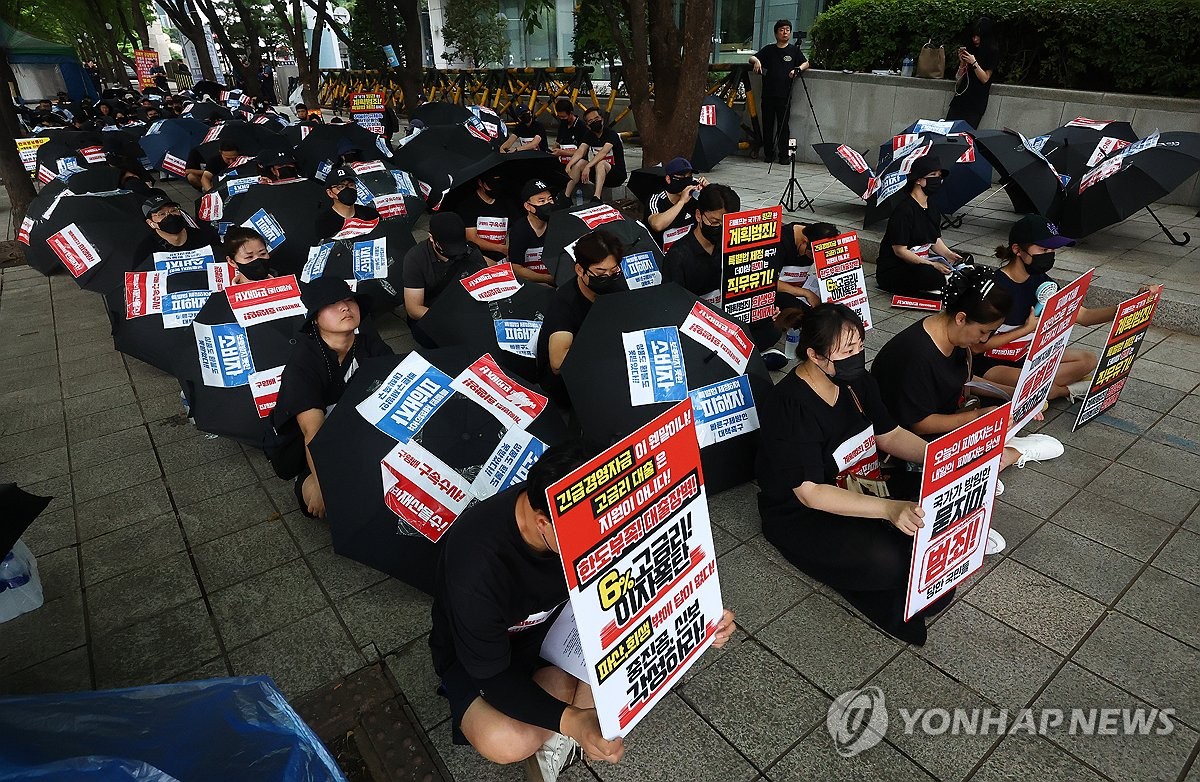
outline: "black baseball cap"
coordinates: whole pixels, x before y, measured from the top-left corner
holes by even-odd
[[[148,218],[151,214],[166,206],[174,206],[179,207],[179,204],[165,194],[157,194],[152,196],[143,202],[142,207],[143,216]]]
[[[325,180],[327,187],[331,187],[342,182],[350,181],[355,183],[359,180],[357,174],[351,166],[342,166],[332,170]]]
[[[1049,249],[1054,249],[1075,245],[1076,241],[1059,233],[1056,225],[1039,214],[1027,214],[1014,223],[1010,230],[1009,237],[1009,245],[1015,244],[1022,245],[1036,245]]]
[[[307,311],[306,317],[302,327],[306,329],[312,326],[320,310],[329,305],[334,304],[348,298],[354,298],[362,310],[368,310],[370,303],[370,297],[365,294],[353,292],[343,279],[333,276],[322,276],[306,284],[301,290],[301,299]]]
[[[457,256],[467,251],[467,245],[464,222],[460,216],[453,212],[438,212],[431,217],[429,227],[430,236],[441,249],[443,254],[449,257]]]
[[[527,201],[534,196],[543,192],[552,192],[552,188],[543,179],[532,179],[525,183],[520,193],[522,202]]]

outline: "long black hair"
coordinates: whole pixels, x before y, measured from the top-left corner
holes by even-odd
[[[984,266],[969,266],[950,275],[943,289],[943,313],[953,318],[960,312],[964,313],[969,321],[976,323],[989,323],[1005,317],[1013,306],[1013,298],[1009,290],[996,282],[997,270]]]
[[[865,337],[865,330],[862,320],[854,310],[844,304],[836,303],[822,303],[806,313],[800,323],[800,332],[797,354],[807,357],[807,351],[810,347],[817,355],[827,357],[841,338],[847,326],[852,327],[861,339]]]

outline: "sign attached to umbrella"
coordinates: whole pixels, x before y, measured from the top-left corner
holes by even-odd
[[[508,376],[489,354],[485,354],[450,382],[453,389],[467,397],[475,400],[504,425],[526,427],[545,410],[548,400],[545,396],[532,392]]]
[[[748,377],[743,374],[733,378],[708,385],[690,392],[695,418],[695,425],[700,446],[704,448],[759,429],[759,420]]]
[[[726,313],[744,323],[752,323],[773,317],[777,280],[773,261],[779,250],[782,234],[782,207],[778,205],[762,209],[754,209],[724,215],[722,235],[722,273],[721,306]]]
[[[378,429],[402,443],[407,443],[423,424],[452,394],[452,379],[417,353],[412,353],[392,371],[376,391],[357,406],[358,411]]]
[[[193,327],[195,335],[203,383],[207,386],[229,388],[247,385],[255,371],[247,333],[244,328],[235,323],[212,325],[194,322]]]
[[[238,323],[245,328],[257,323],[286,318],[307,313],[301,300],[299,284],[295,276],[290,275],[285,277],[275,278],[239,285],[229,286],[226,290],[230,306]]]
[[[702,345],[710,348],[739,375],[744,374],[754,349],[753,344],[741,328],[718,315],[697,301],[680,327],[680,331]]]
[[[511,263],[502,263],[488,267],[460,280],[461,284],[472,298],[481,302],[486,302],[511,296],[522,286],[517,279]]]
[[[1077,419],[1072,428],[1072,432],[1114,406],[1117,402],[1132,368],[1133,363],[1149,328],[1163,287],[1159,284],[1119,304],[1102,356],[1097,365],[1089,388],[1081,404]]]
[[[631,403],[635,406],[682,401],[688,394],[686,373],[678,329],[673,326],[667,326],[622,333]]]
[[[712,642],[723,609],[706,495],[690,402],[680,402],[547,489],[553,526],[562,556],[582,659],[570,667],[584,670],[594,696],[602,733],[609,739],[628,734],[672,688]]]
[[[280,388],[281,376],[285,366],[281,365],[273,368],[253,373],[250,377],[249,381],[259,418],[267,418],[275,405]]]
[[[274,250],[286,240],[285,232],[276,218],[271,215],[264,209],[260,209],[241,225],[256,230],[262,237],[267,246],[268,250]]]
[[[67,269],[74,277],[78,278],[102,260],[98,251],[76,224],[72,223],[51,236],[47,241],[49,246],[59,258]]]
[[[811,246],[819,287],[819,294],[822,302],[832,302],[844,304],[855,310],[868,330],[872,328],[872,320],[856,231],[851,231],[830,239],[813,242]]]
[[[622,272],[630,290],[637,289],[658,285],[662,282],[662,276],[653,253],[648,251],[642,251],[625,257],[621,259]]]
[[[432,542],[437,542],[472,500],[469,487],[459,474],[415,441],[400,443],[381,460],[385,504],[400,518]]]

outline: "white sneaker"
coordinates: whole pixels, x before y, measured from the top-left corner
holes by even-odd
[[[1023,468],[1028,461],[1045,461],[1060,457],[1065,451],[1064,447],[1060,441],[1052,436],[1040,434],[1030,434],[1032,435],[1013,437],[1006,445],[1017,449],[1021,454],[1016,464],[1018,468]]]
[[[1073,403],[1084,398],[1091,386],[1091,379],[1077,381],[1067,385],[1070,402]]]
[[[998,497],[1004,494],[1005,487],[1001,479],[997,479],[996,489],[995,496]]]
[[[985,556],[993,555],[1003,551],[1006,547],[1006,539],[998,532],[994,528],[990,528],[987,534],[987,538],[985,548]]]
[[[526,771],[529,782],[556,782],[561,772],[581,751],[580,745],[573,739],[561,733],[555,733],[542,747],[525,761]]]

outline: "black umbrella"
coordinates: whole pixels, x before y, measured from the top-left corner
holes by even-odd
[[[18,540],[40,513],[44,511],[53,498],[33,495],[22,490],[15,483],[0,484],[0,560],[4,559],[13,548]]]
[[[357,281],[356,290],[371,296],[371,312],[376,314],[390,311],[403,302],[403,286],[402,273],[404,255],[415,245],[409,221],[402,219],[381,220],[375,228],[363,234],[349,238],[327,241],[311,249],[300,278],[304,282],[326,276]]]
[[[537,179],[544,181],[552,190],[559,190],[567,183],[567,177],[556,156],[536,149],[504,154],[494,151],[484,158],[457,171],[454,182],[444,197],[440,209],[453,211],[459,200],[475,191],[477,178],[485,176],[497,176],[500,181],[496,196],[502,200],[516,202],[522,187],[527,181]]]
[[[234,225],[249,223],[265,237],[271,254],[270,261],[271,267],[285,274],[299,273],[308,259],[308,251],[317,241],[315,222],[318,215],[330,207],[323,183],[309,179],[299,179],[288,182],[250,185],[244,193],[229,198],[228,203],[223,206],[219,220]],[[211,212],[206,210],[202,199],[200,213],[207,219],[211,219]]]
[[[735,152],[742,134],[740,118],[722,99],[710,95],[701,103],[698,133],[690,162],[697,171],[710,171],[722,160]]]
[[[105,193],[120,189],[120,182],[123,172],[115,167],[104,165],[88,166],[82,170],[64,177],[57,177],[43,187],[38,197],[48,195],[48,203],[63,190],[68,190],[73,194]]]
[[[665,190],[665,172],[663,165],[658,165],[639,168],[630,173],[627,189],[635,195],[646,209],[646,213],[649,214],[649,201],[656,194]]]
[[[417,107],[411,114],[410,121],[419,121],[427,126],[459,124],[468,120],[473,115],[469,109],[461,105],[443,102],[430,102]]]
[[[1037,145],[1014,130],[978,130],[971,134],[975,140],[977,149],[989,160],[1001,176],[1002,183],[1017,213],[1035,213],[1050,217],[1056,214],[1060,206],[1064,187],[1056,170]]]
[[[63,171],[58,161],[73,160],[80,169],[92,164],[104,164],[104,153],[110,150],[106,148],[107,141],[106,136],[120,133],[115,130],[106,135],[100,131],[81,131],[62,129],[44,133],[50,139],[37,148],[37,165],[39,170],[44,167],[56,176]],[[86,159],[80,150],[87,150],[93,159]]]
[[[1080,117],[1045,134],[1042,152],[1059,173],[1067,176],[1069,185],[1091,168],[1113,154],[1117,153],[1139,139],[1129,122],[1120,121],[1095,121]]]
[[[232,141],[236,143],[240,154],[247,157],[253,157],[269,152],[290,151],[290,146],[286,137],[263,126],[241,121],[229,121],[213,126],[205,136],[205,141],[196,147],[204,161],[218,155],[221,141]]]
[[[942,214],[952,214],[976,196],[988,189],[991,183],[992,168],[983,157],[976,154],[973,142],[965,135],[944,136],[924,132],[918,142],[901,157],[895,157],[878,175],[879,186],[867,205],[864,227],[886,219],[905,195],[904,185],[907,181],[907,172],[918,157],[926,155],[937,156],[949,173],[938,195],[945,191],[950,191],[934,205]]]
[[[439,295],[420,322],[422,330],[440,347],[464,347],[474,351],[490,353],[502,364],[522,377],[533,380],[537,378],[536,347],[538,337],[553,290],[545,285],[519,282],[513,275],[509,284],[520,286],[511,294],[500,296],[472,296],[463,284],[451,284]],[[477,280],[507,272],[504,265],[494,265],[469,279]]]
[[[1152,134],[1126,148],[1122,152],[1090,169],[1071,185],[1064,199],[1059,221],[1060,230],[1067,236],[1082,237],[1123,220],[1169,194],[1200,170],[1200,133],[1177,131]],[[1186,244],[1190,237],[1185,232],[1183,241],[1175,239],[1159,220],[1160,225],[1174,244]]]
[[[431,593],[439,546],[415,531],[413,523],[431,529],[437,526],[427,510],[436,502],[445,504],[444,522],[473,502],[522,479],[529,465],[540,455],[541,447],[556,444],[567,437],[561,414],[532,387],[525,387],[510,377],[511,388],[499,398],[518,399],[530,423],[503,422],[467,394],[449,388],[449,381],[483,358],[476,352],[462,348],[414,352],[405,357],[391,356],[364,360],[337,405],[309,446],[321,484],[335,552],[398,578]],[[367,420],[356,407],[381,387],[398,367],[423,369],[432,365],[426,388],[444,384],[420,415],[430,412],[407,442],[402,444]],[[420,476],[430,474],[427,468],[435,470],[437,488]],[[395,486],[390,501],[385,501],[385,486]],[[417,465],[397,458],[403,449]],[[390,454],[391,469],[382,462]]]
[[[140,139],[140,145],[148,160],[150,167],[168,171],[179,176],[183,176],[182,166],[186,161],[191,151],[202,142],[210,128],[201,121],[186,116],[167,119],[154,123]]]
[[[698,422],[706,418],[716,430],[724,417],[735,426],[734,418],[750,415],[754,400],[762,400],[772,387],[769,375],[752,342],[740,327],[700,303],[705,318],[735,335],[748,357],[745,373],[739,372],[711,347],[688,336],[683,328],[699,299],[673,283],[598,297],[573,342],[562,367],[562,376],[586,436],[601,444],[611,443],[649,421],[691,392]],[[674,373],[673,401],[634,405],[627,364],[627,342],[645,345],[651,337],[641,338],[643,330],[654,330],[655,344],[680,348],[687,382]],[[757,411],[753,412],[754,424],[740,433],[705,446],[701,452],[706,483],[713,493],[752,479],[757,441]],[[670,360],[675,352],[660,353],[651,348],[644,362],[635,363],[636,368],[658,378],[657,369],[679,370]],[[661,354],[668,359],[664,364],[653,359]],[[698,424],[698,435],[705,430]]]
[[[299,297],[299,282],[291,276],[227,288],[210,296],[192,324],[193,339],[177,365],[176,375],[185,382],[186,393],[196,425],[201,430],[231,438],[260,448],[268,425],[267,418],[283,367],[289,357],[305,312]],[[240,312],[246,313],[240,322],[230,301],[236,302]],[[269,320],[259,319],[265,310],[276,310]]]
[[[331,169],[339,165],[344,156],[350,156],[359,161],[376,161],[389,159],[391,155],[379,136],[354,123],[315,125],[296,144],[295,150],[300,171],[306,176],[316,176],[320,178]],[[284,136],[288,138],[295,138],[296,133],[302,132],[303,126],[292,126]]]
[[[376,207],[384,218],[408,217],[414,222],[425,210],[424,197],[418,180],[411,174],[383,161],[352,163],[352,167],[358,176],[358,203]]]
[[[626,255],[642,252],[651,252],[659,269],[663,267],[664,256],[661,249],[641,223],[627,218],[610,205],[601,204],[577,207],[567,211],[556,212],[551,215],[544,239],[543,260],[558,286],[575,277],[573,256],[567,250],[576,240],[595,229],[602,228],[618,237],[626,248]]]
[[[112,193],[64,196],[45,208],[51,212],[48,218],[36,220],[29,233],[30,241],[25,254],[30,266],[48,275],[64,268],[71,274],[81,288],[97,292],[111,291],[123,285],[125,272],[132,270],[140,260],[133,257],[133,250],[151,233],[141,214],[141,198],[131,193]]]
[[[411,172],[432,189],[428,197],[430,204],[436,206],[450,187],[468,181],[472,174],[463,172],[479,171],[479,164],[493,158],[493,154],[498,151],[499,144],[483,135],[469,130],[466,124],[429,127],[395,152],[393,161],[399,168]]]
[[[198,100],[192,104],[183,115],[195,119],[207,125],[211,125],[215,122],[224,122],[236,120],[236,115],[230,109],[220,104],[206,100],[202,101]]]
[[[819,143],[811,145],[829,172],[861,199],[866,200],[869,194],[872,180],[875,179],[875,173],[867,163],[864,156],[846,144],[828,143]]]
[[[199,98],[207,96],[213,101],[217,101],[221,100],[221,95],[227,91],[227,87],[224,85],[211,80],[202,79],[192,84],[191,93]]]

